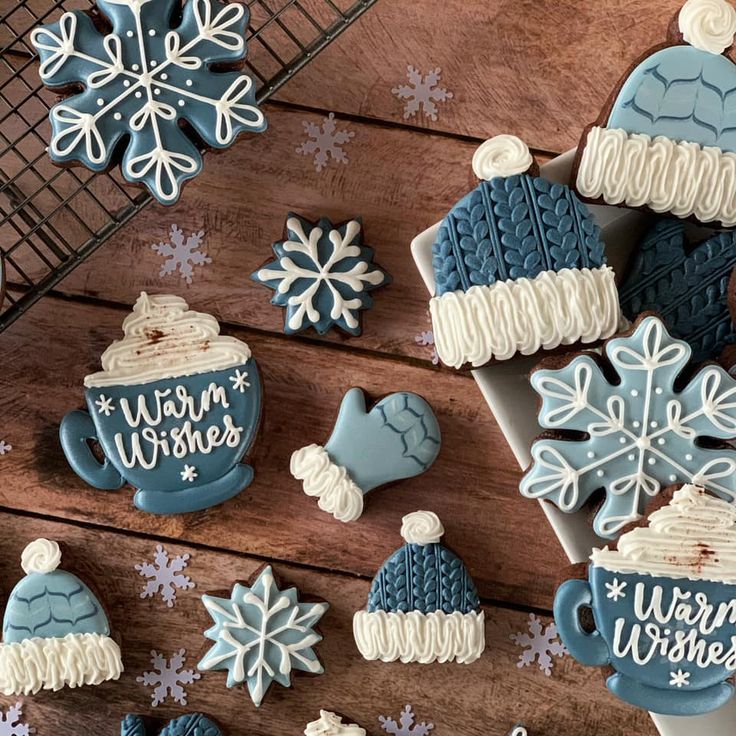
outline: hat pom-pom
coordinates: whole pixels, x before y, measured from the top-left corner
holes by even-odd
[[[726,0],[687,0],[681,9],[678,18],[678,26],[684,40],[692,46],[703,51],[719,55],[734,43],[734,37],[736,33],[736,9]]]
[[[21,561],[22,568],[26,574],[35,573],[49,573],[55,570],[61,562],[61,551],[57,542],[43,538],[39,538],[27,545],[22,554]]]
[[[444,528],[440,520],[435,513],[428,511],[417,511],[404,516],[402,520],[401,535],[407,543],[422,545],[426,545],[438,543],[444,533]]]
[[[473,156],[472,163],[473,171],[480,180],[490,180],[497,177],[507,177],[529,171],[534,166],[534,159],[527,145],[518,137],[506,134],[502,134],[489,139],[480,145]]]

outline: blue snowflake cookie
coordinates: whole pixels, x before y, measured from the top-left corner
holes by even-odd
[[[373,249],[362,245],[362,224],[359,218],[334,227],[328,218],[321,218],[318,223],[313,223],[298,215],[291,213],[287,217],[285,239],[272,245],[276,259],[253,273],[252,278],[275,291],[270,303],[286,308],[285,334],[295,334],[312,327],[322,335],[335,326],[352,336],[361,335],[360,312],[372,307],[372,298],[368,292],[391,283],[391,277],[373,262]]]
[[[658,316],[645,315],[637,321],[631,334],[606,342],[603,361],[587,353],[575,355],[563,368],[534,370],[530,382],[542,401],[539,416],[540,426],[559,434],[559,438],[540,437],[532,444],[532,465],[521,481],[520,492],[527,498],[548,500],[565,512],[577,512],[597,490],[605,490],[605,501],[593,520],[595,533],[606,538],[616,538],[624,527],[640,518],[651,499],[664,487],[677,483],[694,483],[729,501],[736,499],[736,450],[723,443],[736,439],[736,381],[717,365],[707,365],[681,385],[691,352],[688,344],[671,336]]]
[[[159,202],[172,205],[179,197],[183,183],[197,175],[202,167],[202,155],[194,140],[200,140],[208,147],[222,149],[231,145],[242,131],[260,132],[266,129],[265,116],[255,105],[255,88],[251,77],[232,71],[221,71],[218,66],[242,64],[246,51],[245,34],[249,13],[244,4],[204,0],[187,0],[182,12],[178,0],[98,0],[97,8],[111,24],[112,32],[102,35],[91,15],[79,10],[65,12],[58,22],[36,28],[30,38],[40,57],[39,73],[44,84],[51,88],[72,89],[77,92],[50,108],[52,134],[48,149],[51,159],[60,166],[77,162],[97,172],[111,168],[123,146],[121,169],[126,181],[145,185]]]
[[[200,713],[193,713],[180,716],[172,720],[159,732],[159,736],[223,736],[223,733],[214,721]],[[142,717],[132,714],[127,714],[121,723],[120,736],[145,736],[148,732]]]
[[[215,624],[203,634],[214,643],[198,664],[200,671],[227,670],[227,686],[245,685],[254,704],[259,707],[273,682],[290,688],[292,673],[300,671],[313,674],[322,674],[323,668],[312,647],[323,639],[315,627],[330,606],[325,602],[300,602],[296,588],[281,590],[275,579],[271,566],[265,566],[250,585],[235,584],[228,599],[204,594],[201,600]]]
[[[399,392],[387,395],[367,412],[365,395],[360,388],[352,388],[344,396],[333,432],[325,446],[310,444],[292,453],[290,464],[291,475],[302,481],[305,494],[318,498],[319,507],[343,522],[356,521],[362,514],[365,494],[378,487],[403,479],[417,476],[427,471],[435,461],[440,451],[441,439],[439,425],[432,409],[422,397],[410,392]]]
[[[588,200],[636,208],[643,208],[705,223],[718,223],[729,227],[736,224],[736,117],[732,101],[736,82],[736,66],[727,54],[736,33],[736,9],[726,0],[687,0],[671,25],[667,43],[658,45],[644,54],[618,84],[612,98],[595,124],[586,128],[578,149],[574,177],[576,190]]]
[[[537,166],[527,146],[513,135],[499,135],[480,145],[473,158],[473,168],[481,183],[452,207],[440,226],[432,251],[436,295],[429,302],[437,357],[447,366],[479,368],[493,360],[504,360],[578,342],[589,343],[611,336],[619,325],[620,313],[613,271],[605,265],[604,244],[592,215],[568,187],[534,175]]]
[[[688,247],[684,223],[680,220],[658,220],[644,237],[636,252],[635,260],[625,281],[619,290],[622,312],[631,320],[644,311],[655,311],[664,321],[671,335],[689,343],[693,352],[692,360],[697,363],[719,358],[725,346],[736,343],[736,331],[729,310],[729,285],[736,262],[736,232],[732,231],[718,233],[693,247]]]

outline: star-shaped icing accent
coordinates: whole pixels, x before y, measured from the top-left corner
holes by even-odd
[[[190,465],[185,464],[184,469],[180,474],[182,479],[186,481],[193,482],[197,478],[198,474],[195,467]]]
[[[247,371],[240,371],[239,369],[235,369],[235,375],[228,378],[233,384],[233,389],[240,391],[240,393],[244,393],[246,388],[249,388],[251,384],[247,381],[248,375]]]
[[[100,394],[99,398],[94,403],[98,406],[98,413],[103,414],[106,416],[110,416],[111,412],[115,410],[115,408],[112,403],[113,399],[104,395],[105,394]]]
[[[670,686],[675,686],[678,688],[689,685],[690,673],[684,671],[679,668],[676,673],[670,673]]]
[[[618,602],[619,598],[625,598],[626,596],[624,591],[627,585],[626,581],[620,581],[615,577],[612,582],[604,584],[608,591],[607,598],[612,600]]]

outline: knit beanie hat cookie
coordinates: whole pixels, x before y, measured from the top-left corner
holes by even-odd
[[[687,0],[671,26],[667,43],[650,50],[623,79],[596,124],[586,130],[578,150],[575,180],[576,190],[586,198],[611,204],[646,208],[658,213],[670,213],[679,217],[731,226],[736,224],[736,110],[732,103],[736,80],[736,66],[725,54],[736,34],[736,9],[726,0]]]
[[[37,539],[26,547],[22,555],[21,564],[26,576],[19,581],[10,595],[3,622],[3,641],[0,645],[0,690],[5,695],[31,695],[42,689],[57,691],[65,686],[97,685],[105,681],[118,679],[123,670],[119,646],[109,637],[110,630],[107,617],[98,600],[84,583],[73,574],[57,569],[62,557],[59,546],[55,541]]]
[[[484,615],[475,586],[461,559],[439,542],[445,530],[435,513],[427,511],[418,511],[403,517],[401,533],[407,543],[385,561],[374,580],[369,594],[367,610],[356,612],[353,623],[354,637],[359,650],[365,659],[372,660],[429,663],[455,661],[468,664],[479,658],[485,648]]]
[[[494,360],[506,360],[517,354],[529,355],[563,345],[593,342],[613,335],[619,324],[620,313],[613,271],[605,265],[604,248],[599,229],[589,211],[568,187],[536,176],[536,164],[527,146],[515,136],[501,135],[484,142],[473,156],[473,170],[482,183],[454,206],[442,223],[433,247],[433,265],[436,287],[430,306],[436,350],[442,362],[457,369],[467,364],[476,369]]]

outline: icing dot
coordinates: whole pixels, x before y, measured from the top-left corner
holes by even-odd
[[[161,80],[162,80],[164,81],[168,79],[168,74],[164,73],[163,72],[160,76]]]
[[[641,425],[640,421],[636,420],[632,422],[632,426],[635,428],[639,428]]]
[[[160,88],[156,88],[155,87],[154,92],[156,95],[160,95],[161,94],[161,90]]]
[[[657,387],[656,389],[655,387],[655,392],[657,395],[661,395],[663,393],[663,389],[661,387]]]
[[[639,394],[638,390],[634,389],[632,389],[630,393],[632,397],[637,397]]]
[[[587,457],[591,459],[595,457],[595,453],[593,451],[589,451],[587,454]]]
[[[657,441],[660,446],[665,444],[666,441],[665,438],[661,437],[663,438],[659,438]]]
[[[131,65],[131,69],[134,71],[138,71],[140,68],[139,64],[135,63]]]
[[[652,420],[650,423],[650,427],[653,428],[659,427],[658,426],[658,422],[656,420]]]
[[[131,38],[134,36],[134,32],[131,30],[130,30],[126,32],[126,36],[130,38]]]
[[[664,630],[665,637],[666,636],[670,636],[671,634],[671,629],[668,628]]]
[[[656,463],[656,459],[654,457],[650,457],[649,459],[648,457],[648,462],[650,465],[654,465]]]
[[[102,106],[104,105],[104,99],[100,98],[99,97],[96,101],[97,105],[101,107]]]
[[[619,438],[619,442],[622,444],[625,444],[626,442],[626,438],[622,436],[622,437]]]
[[[142,97],[142,93],[140,91],[136,91],[134,96],[137,98],[141,98]]]
[[[131,82],[129,82],[131,81],[127,79],[123,81],[123,85],[126,87],[130,87]]]
[[[178,105],[181,107],[183,107],[185,105],[185,101],[183,99],[179,99],[178,101]]]
[[[673,483],[676,482],[677,478],[676,475],[672,474],[669,477],[669,481]]]
[[[116,112],[113,117],[114,117],[115,120],[121,120],[122,118],[122,114],[118,112]]]
[[[604,471],[602,470],[598,470],[596,473],[597,476],[599,477],[603,477],[604,473]]]
[[[635,459],[635,455],[632,453],[628,455],[627,458],[630,462],[633,462]]]
[[[156,35],[156,33],[155,29],[150,29],[148,32],[150,37],[151,35],[152,37]]]
[[[688,454],[685,455],[685,459],[688,461],[692,461],[693,457],[693,455],[688,453]]]
[[[194,84],[193,83],[191,79],[187,79],[185,82],[186,86],[190,87]]]
[[[156,66],[157,64],[156,60],[151,60],[150,63],[150,65],[152,68]]]

